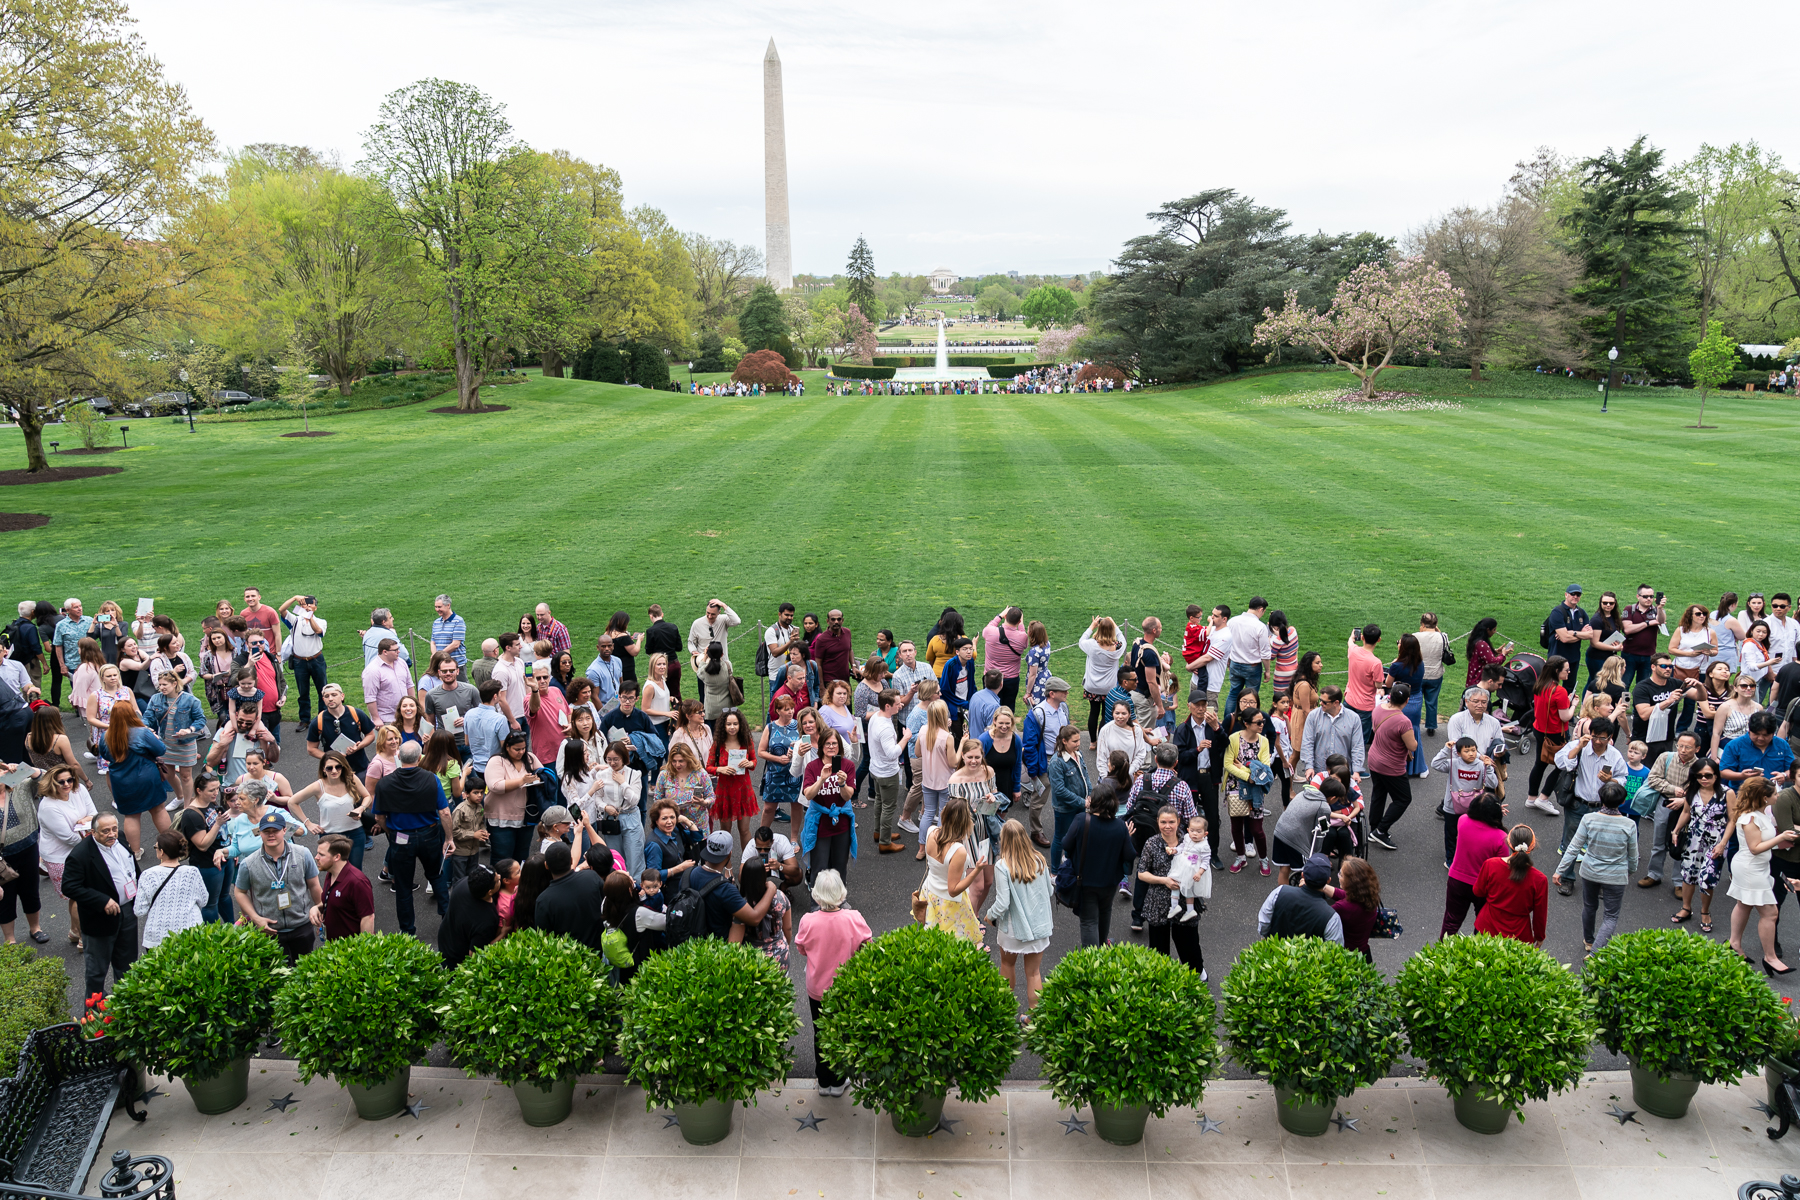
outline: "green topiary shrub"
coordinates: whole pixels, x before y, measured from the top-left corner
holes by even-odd
[[[840,362],[833,367],[831,373],[838,378],[862,380],[889,380],[895,377],[896,367],[865,366]]]
[[[628,1062],[627,1081],[644,1087],[648,1106],[698,1104],[710,1099],[727,1103],[752,1102],[756,1093],[785,1079],[794,1062],[789,1042],[799,1028],[788,974],[761,949],[711,938],[695,938],[672,951],[652,955],[639,969],[624,996],[620,1054]]]
[[[853,1082],[858,1105],[913,1122],[923,1115],[919,1097],[945,1095],[954,1087],[964,1101],[979,1102],[995,1096],[1020,1044],[1016,1000],[985,951],[938,928],[910,924],[871,940],[841,967],[824,999],[817,1030],[820,1052]]]
[[[69,1021],[67,1002],[68,975],[62,960],[55,956],[39,955],[32,947],[16,944],[0,946],[0,1077],[12,1075],[26,1038],[33,1030]]]
[[[1517,940],[1482,934],[1452,936],[1422,949],[1410,957],[1395,980],[1395,990],[1413,1056],[1425,1063],[1425,1075],[1442,1083],[1453,1097],[1470,1090],[1518,1114],[1524,1103],[1575,1087],[1585,1069],[1596,1032],[1591,1005],[1574,976],[1546,952]]]
[[[375,1087],[421,1058],[439,1036],[438,1010],[448,978],[439,952],[411,936],[397,933],[363,935],[331,941],[301,958],[275,997],[274,1020],[306,1083],[315,1075],[327,1075],[341,1084]]]
[[[1047,977],[1024,1038],[1027,1049],[1041,1057],[1044,1074],[1060,1104],[1070,1107],[1099,1104],[1115,1107],[1145,1105],[1159,1118],[1175,1105],[1200,1103],[1207,1082],[1223,1063],[1215,1035],[1216,1003],[1197,972],[1144,946],[1128,944],[1072,950]]]
[[[1722,943],[1682,931],[1651,929],[1620,935],[1589,957],[1581,974],[1581,984],[1594,998],[1600,1041],[1614,1054],[1623,1054],[1659,1077],[1692,1076],[1704,1083],[1732,1083],[1760,1066],[1785,1035],[1783,1005],[1754,967]]]
[[[1326,1105],[1382,1078],[1402,1050],[1401,1025],[1388,984],[1379,971],[1360,954],[1318,938],[1264,938],[1246,947],[1237,957],[1222,987],[1227,1048],[1241,1066],[1294,1093],[1301,1102]]]
[[[524,1082],[546,1087],[595,1068],[615,1040],[620,999],[617,988],[607,982],[608,967],[597,953],[565,936],[524,929],[473,953],[455,970],[438,1010],[445,1040],[457,1062],[471,1076],[491,1075],[508,1087]]]
[[[109,1004],[114,1020],[109,1034],[118,1042],[119,1057],[158,1074],[199,1081],[217,1078],[234,1062],[252,1055],[272,1017],[274,993],[288,972],[277,940],[247,925],[208,923],[172,934],[132,966],[116,985]]]

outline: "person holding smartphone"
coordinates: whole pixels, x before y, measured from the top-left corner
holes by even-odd
[[[802,792],[808,803],[800,840],[802,854],[806,856],[809,887],[821,870],[830,869],[846,876],[849,862],[856,857],[854,807],[851,802],[855,763],[846,756],[844,740],[837,730],[827,727],[821,737],[818,758],[807,764],[802,780]]]

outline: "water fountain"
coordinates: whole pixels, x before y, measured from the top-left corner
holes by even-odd
[[[991,378],[985,367],[975,366],[950,367],[945,321],[940,317],[937,323],[937,337],[935,367],[901,367],[896,369],[895,380],[912,383],[927,383],[963,381],[991,382]]]

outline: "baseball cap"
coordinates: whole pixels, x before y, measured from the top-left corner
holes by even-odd
[[[1565,590],[1566,593],[1580,595],[1583,591],[1582,587],[1578,584],[1570,584]]]
[[[1303,877],[1306,884],[1316,888],[1325,884],[1330,878],[1330,861],[1324,854],[1314,854],[1307,861],[1304,868]]]
[[[702,860],[709,864],[724,863],[730,859],[734,845],[732,835],[725,831],[716,831],[708,836],[701,851]]]
[[[553,805],[543,810],[540,819],[540,823],[545,826],[551,826],[563,823],[572,823],[572,816],[568,807],[561,805]]]
[[[273,830],[281,830],[286,828],[286,822],[275,810],[271,809],[262,816],[257,823],[256,828],[258,832]]]

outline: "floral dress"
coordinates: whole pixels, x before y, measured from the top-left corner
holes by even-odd
[[[1049,663],[1050,657],[1050,648],[1047,643],[1030,647],[1026,652],[1023,669],[1027,677],[1031,678],[1031,669],[1034,665],[1038,668],[1036,676],[1031,685],[1029,696],[1030,703],[1034,705],[1045,700],[1047,682],[1050,675]]]
[[[801,780],[791,772],[789,763],[767,762],[762,777],[762,797],[765,804],[791,803],[798,798]],[[768,739],[767,750],[770,755],[786,755],[798,739],[796,723],[791,720],[785,724],[775,723],[768,725]]]
[[[669,772],[664,772],[658,779],[652,790],[650,801],[652,805],[664,798],[672,800],[676,805],[679,814],[693,821],[703,829],[707,828],[713,796],[712,779],[702,770],[678,778]]]
[[[1687,834],[1686,850],[1680,873],[1681,883],[1695,885],[1702,891],[1710,893],[1714,890],[1721,874],[1723,859],[1713,857],[1712,851],[1724,834],[1728,817],[1728,793],[1720,788],[1711,800],[1691,814]]]
[[[791,910],[791,902],[785,894],[777,889],[768,912],[758,925],[745,931],[745,942],[762,950],[785,970],[789,963],[789,943],[783,932],[783,916]]]

